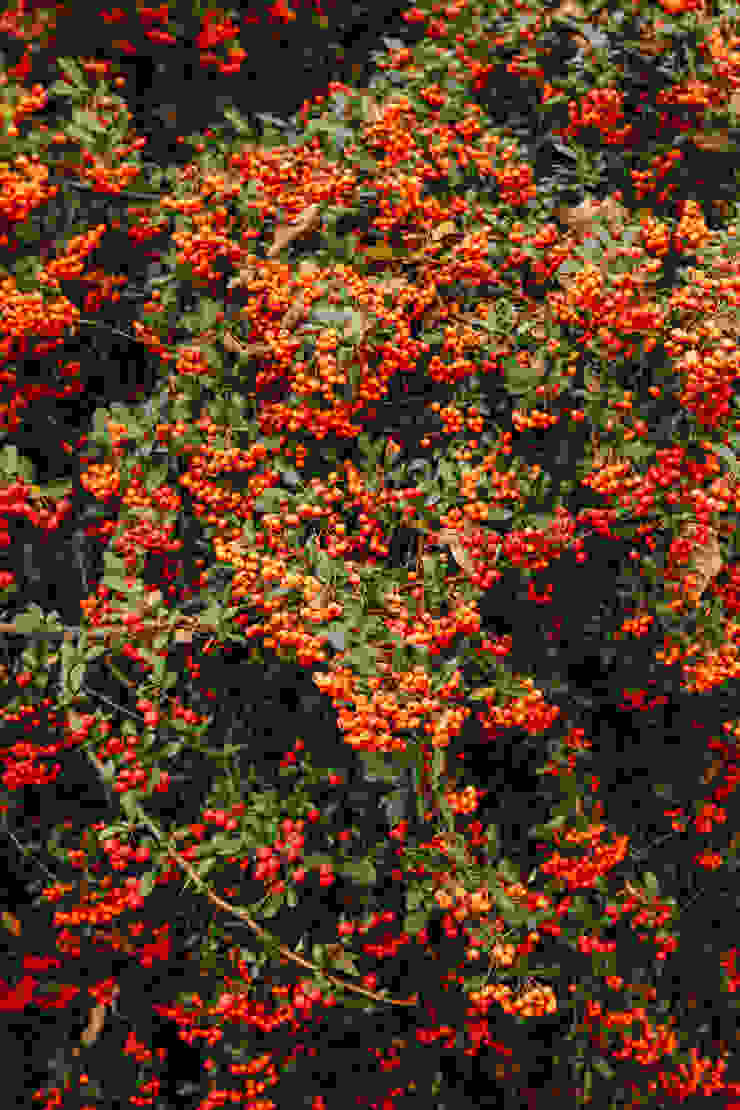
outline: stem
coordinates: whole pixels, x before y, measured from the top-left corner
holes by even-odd
[[[59,179],[53,179],[53,183],[63,185],[67,185],[77,189],[95,192],[102,197],[113,200],[120,198],[128,199],[147,200],[153,204],[158,203],[160,194],[153,193],[149,194],[137,193],[128,191],[112,194],[102,193],[95,189],[93,185],[77,181],[62,177]]]
[[[103,327],[115,334],[128,339],[136,343],[141,342],[139,338],[114,327],[102,321],[96,321],[84,318],[80,318],[77,324],[83,324],[94,327]]]
[[[13,622],[0,622],[0,634],[11,635],[21,635],[30,640],[61,640],[69,641],[77,639],[83,630],[80,626],[41,627],[28,632],[19,630]],[[109,625],[104,627],[94,627],[83,629],[91,640],[105,640],[110,636],[127,633],[126,627]],[[192,625],[192,619],[186,617],[183,624],[178,623],[175,627],[184,627],[194,634],[200,633],[211,636],[216,626],[206,625]],[[157,623],[152,624],[142,624],[138,632],[142,635],[154,635],[167,630],[168,625]]]
[[[272,941],[272,935],[251,918],[246,910],[228,903],[210,890],[194,869],[172,846],[155,823],[151,821],[138,804],[136,808],[141,820],[164,845],[168,853],[186,872],[196,885],[206,896],[211,903],[245,921],[257,935]],[[402,1006],[415,1006],[419,1003],[418,992],[406,1000],[386,998],[378,994],[339,979],[301,957],[285,946],[279,943],[278,948],[280,955],[304,968],[317,972],[338,987],[363,995],[376,1001]]]
[[[15,834],[6,827],[4,829],[5,834],[13,841],[25,859],[31,850],[22,844],[15,835]],[[38,859],[34,859],[34,861],[45,873],[48,877],[52,879],[55,883],[59,882],[58,878]]]

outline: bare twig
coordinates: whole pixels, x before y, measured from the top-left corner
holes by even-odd
[[[208,888],[191,865],[165,839],[164,844],[168,853],[186,872],[193,881],[203,892],[212,904],[246,922],[257,935],[271,940],[271,934],[252,919],[246,910],[226,902]],[[318,972],[336,986],[365,996],[375,1001],[400,1006],[414,1006],[418,1004],[418,992],[406,1000],[388,998],[340,979],[304,959],[284,945],[278,945],[278,951],[284,958],[309,970]],[[142,813],[145,822],[159,839],[161,837],[160,830]]]

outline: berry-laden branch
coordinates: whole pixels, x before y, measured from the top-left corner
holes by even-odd
[[[274,939],[271,934],[251,918],[247,911],[224,900],[210,890],[190,864],[172,846],[155,823],[150,820],[140,807],[136,806],[140,818],[164,846],[169,854],[185,871],[212,904],[246,922],[253,931],[263,939],[270,941]],[[286,959],[323,976],[335,986],[363,995],[375,1001],[398,1006],[418,1006],[419,998],[418,991],[407,999],[395,999],[386,997],[381,993],[376,993],[337,978],[318,966],[306,960],[282,944],[278,944],[277,951]]]

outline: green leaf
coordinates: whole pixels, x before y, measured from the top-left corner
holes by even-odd
[[[223,109],[223,115],[234,127],[238,134],[242,136],[250,136],[254,134],[253,128],[238,112],[233,106],[229,106]]]
[[[156,875],[154,871],[146,871],[140,878],[138,892],[141,897],[147,897],[154,889],[156,882]]]
[[[498,862],[496,867],[497,873],[503,875],[507,882],[514,883],[520,882],[520,873],[518,867],[512,861],[503,856]]]
[[[273,487],[263,491],[255,500],[254,505],[261,512],[274,512],[279,511],[280,501],[286,498],[286,491],[280,488]]]
[[[72,114],[73,120],[82,127],[87,127],[92,131],[99,134],[104,134],[108,131],[100,122],[94,112],[87,109],[74,108]]]
[[[352,310],[350,314],[351,324],[351,331],[352,339],[356,342],[358,342],[363,332],[363,317],[359,311]]]
[[[53,96],[64,96],[71,97],[79,95],[79,90],[60,80],[53,83],[49,88],[49,93]]]
[[[41,612],[37,606],[38,612],[26,612],[16,615],[14,619],[14,624],[17,631],[23,635],[30,635],[36,632],[45,623]]]
[[[352,860],[336,865],[335,870],[340,874],[345,875],[357,882],[366,885],[373,885],[377,880],[377,873],[373,863],[369,860]]]
[[[131,592],[125,578],[120,575],[113,573],[106,573],[102,580],[104,585],[120,593],[127,594]]]
[[[392,757],[387,757],[380,753],[362,751],[359,754],[370,780],[379,779],[395,784],[401,769],[398,763],[394,763]]]
[[[403,931],[411,935],[416,935],[427,926],[430,915],[429,911],[422,910],[418,910],[407,915],[404,920]]]
[[[656,897],[659,893],[659,886],[657,878],[653,872],[646,872],[644,876],[645,886],[648,893],[651,897]]]
[[[573,898],[572,905],[572,911],[573,918],[584,924],[591,931],[595,930],[597,925],[593,909],[583,895],[578,895]]]
[[[71,481],[62,481],[60,480],[41,487],[41,495],[55,500],[60,499],[72,492],[74,485]]]
[[[122,808],[128,817],[132,820],[135,818],[137,806],[135,797],[133,791],[128,791],[121,794],[120,799]]]
[[[311,958],[314,963],[321,966],[325,959],[325,955],[326,949],[325,945],[316,943],[312,945]]]
[[[528,835],[532,838],[543,839],[552,839],[554,832],[562,827],[566,822],[568,818],[565,814],[561,814],[544,825],[533,826],[530,830]]]
[[[73,83],[76,88],[87,91],[88,87],[87,81],[83,72],[77,62],[70,58],[60,58],[57,63],[64,73]]]
[[[407,910],[412,911],[418,909],[423,903],[426,897],[426,893],[422,887],[415,886],[407,890],[406,895]]]
[[[81,657],[76,647],[72,644],[66,641],[61,645],[62,679],[62,685],[65,692],[76,694],[80,692],[83,684],[86,671],[86,658]]]
[[[616,1073],[614,1070],[602,1056],[595,1056],[590,1059],[593,1066],[598,1073],[607,1079],[612,1079]]]
[[[284,904],[285,900],[285,892],[271,894],[265,903],[260,907],[259,912],[264,918],[271,918],[277,915]]]
[[[205,626],[219,629],[224,612],[224,605],[217,602],[211,602],[199,615],[199,619]]]
[[[558,965],[547,968],[536,967],[536,973],[538,977],[547,978],[558,978],[562,973],[562,969],[560,965]]]
[[[144,481],[145,488],[150,492],[158,489],[167,482],[169,468],[167,464],[149,470]]]
[[[307,870],[317,869],[322,865],[331,865],[334,869],[335,862],[332,856],[322,854],[311,854],[303,858],[303,863]]]
[[[199,879],[203,879],[205,875],[215,867],[218,861],[215,855],[207,858],[195,868],[196,873]],[[127,795],[123,795],[124,799]],[[189,875],[187,879],[191,879]]]
[[[73,123],[67,123],[65,127],[65,133],[86,147],[95,147],[95,135],[91,128],[79,126]]]
[[[127,574],[125,560],[107,547],[103,554],[105,570],[113,573],[117,573],[123,576]]]
[[[712,450],[723,457],[728,464],[730,471],[735,475],[740,475],[740,461],[729,448],[722,444],[712,444]]]
[[[435,748],[432,755],[431,775],[433,788],[437,786],[444,764],[444,754],[442,750],[438,748]]]
[[[478,688],[475,690],[470,692],[469,696],[471,700],[477,701],[486,699],[490,697],[495,697],[498,691],[497,686],[487,686]]]
[[[333,576],[333,561],[325,551],[318,549],[316,556],[316,567],[320,580],[325,583],[331,583]]]
[[[0,454],[0,468],[5,475],[12,477],[20,474],[20,458],[17,446],[14,444],[9,444],[3,448]]]

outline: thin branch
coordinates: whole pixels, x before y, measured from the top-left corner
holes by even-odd
[[[54,627],[48,628],[44,626],[29,632],[25,632],[17,628],[14,623],[0,622],[0,634],[11,635],[19,635],[31,640],[58,640],[62,639],[68,641],[76,639],[84,629],[74,626]],[[91,639],[103,639],[114,630],[109,628],[93,628],[86,630]]]
[[[212,892],[189,863],[165,839],[164,844],[168,853],[187,873],[196,885],[214,905],[246,922],[253,931],[260,937],[272,940],[271,934],[252,919],[246,910],[228,903]],[[286,946],[278,945],[278,951],[284,958],[310,970],[317,972],[338,987],[363,995],[375,1001],[401,1006],[414,1006],[418,1004],[418,992],[406,1000],[388,998],[337,978],[325,970],[320,968],[299,956]],[[161,832],[153,822],[137,807],[143,820],[159,839],[163,839]]]
[[[105,770],[102,764],[91,750],[85,748],[85,753],[97,772],[101,782],[109,807],[113,808],[114,802],[112,792],[108,781],[105,774]]]
[[[652,842],[647,848],[640,850],[630,850],[630,856],[638,862],[647,857],[654,847],[663,843],[677,834],[678,830],[674,830],[663,835]]]
[[[90,696],[100,698],[113,708],[119,712],[127,714],[135,719],[145,723],[144,718],[133,712],[128,710],[124,707],[119,705],[101,693],[90,688],[83,681],[81,689]],[[128,683],[131,689],[134,683]]]
[[[84,629],[78,626],[64,626],[48,627],[43,625],[31,631],[23,631],[11,622],[0,622],[0,635],[19,635],[31,640],[62,640],[69,641],[77,639],[84,630],[91,640],[106,640],[112,636],[118,635],[125,636],[130,634],[124,625],[112,625],[88,627]],[[185,617],[175,622],[175,629],[183,628],[193,635],[200,634],[212,636],[217,626],[198,624],[196,618]],[[143,624],[137,632],[137,638],[141,639],[150,638],[169,629],[169,623],[161,622]]]
[[[66,185],[79,190],[94,192],[102,198],[107,200],[128,199],[135,199],[148,201],[152,204],[159,204],[161,194],[157,193],[146,194],[133,192],[127,190],[114,193],[107,193],[101,191],[91,184],[86,183],[61,176],[51,178],[52,184]]]
[[[82,324],[94,327],[102,327],[113,333],[137,343],[142,342],[139,338],[114,327],[103,321],[98,321],[84,318],[80,318],[76,324]]]
[[[12,831],[11,832],[6,826],[3,831],[16,845],[21,853],[25,858],[30,850],[23,845],[21,843]],[[34,861],[45,873],[45,874],[56,883],[60,880],[38,859],[34,857]]]
[[[90,593],[86,568],[84,562],[84,556],[82,542],[83,533],[81,529],[75,529],[72,539],[76,562],[80,571],[82,583],[86,594]]]

